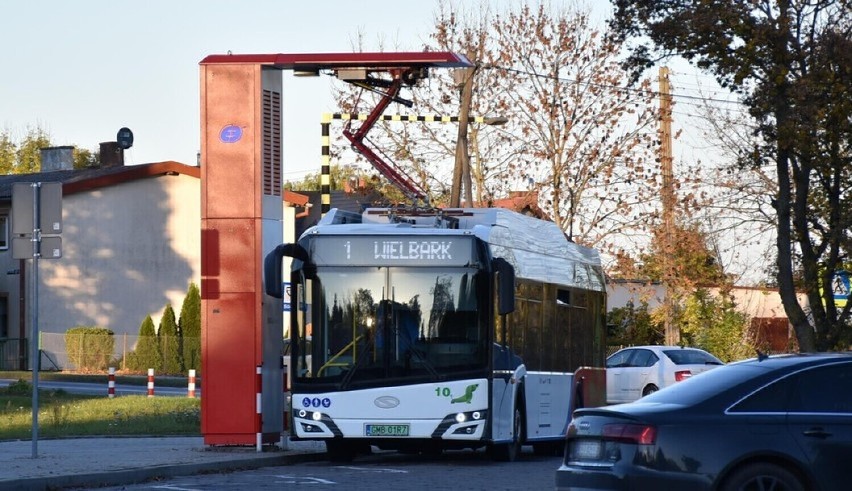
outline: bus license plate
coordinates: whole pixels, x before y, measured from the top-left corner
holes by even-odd
[[[599,441],[593,440],[584,440],[576,440],[573,445],[573,457],[580,460],[594,460],[599,458],[601,451],[601,445]]]
[[[367,424],[365,427],[365,436],[374,437],[405,437],[409,436],[409,424]]]

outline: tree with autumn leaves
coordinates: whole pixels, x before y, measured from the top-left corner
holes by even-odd
[[[721,84],[740,96],[757,128],[751,146],[739,154],[740,170],[760,169],[772,164],[778,185],[774,193],[764,198],[776,225],[776,278],[781,299],[802,351],[846,349],[852,344],[852,301],[840,309],[834,300],[832,285],[835,272],[842,269],[852,254],[852,131],[852,0],[747,0],[660,2],[653,0],[614,0],[616,9],[610,25],[620,40],[632,43],[628,64],[636,74],[671,55],[680,55],[715,76]],[[804,291],[808,300],[804,305],[797,299],[797,288]]]
[[[655,228],[649,250],[640,254],[637,259],[620,254],[611,273],[620,277],[652,283],[661,283],[674,300],[653,310],[649,309],[647,303],[633,304],[609,312],[608,324],[612,326],[612,343],[617,344],[659,344],[664,342],[664,320],[668,316],[679,331],[681,344],[703,348],[726,362],[753,356],[756,349],[749,330],[750,318],[740,311],[731,294],[732,280],[717,259],[718,253],[707,233],[696,222],[680,221],[667,231],[662,227]],[[669,239],[663,236],[671,233]]]

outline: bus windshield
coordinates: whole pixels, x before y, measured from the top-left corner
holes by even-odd
[[[481,294],[487,290],[486,276],[472,267],[318,267],[310,287],[312,294],[307,296],[305,321],[311,325],[296,330],[312,337],[311,358],[298,380],[330,383],[339,389],[384,384],[391,378],[397,383],[414,383],[432,380],[445,380],[458,374],[487,369],[487,333],[485,315],[480,312]]]

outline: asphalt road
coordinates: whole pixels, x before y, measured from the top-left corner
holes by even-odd
[[[449,491],[482,490],[494,491],[505,490],[546,490],[555,488],[555,473],[561,462],[561,456],[534,456],[530,448],[525,446],[525,451],[517,462],[494,462],[482,451],[460,451],[446,452],[439,456],[405,455],[394,452],[377,452],[369,456],[363,456],[350,463],[333,463],[326,460],[314,462],[225,473],[217,473],[161,479],[152,482],[101,489],[105,491],[148,491],[161,490],[184,491],[219,490],[261,490],[300,489],[346,491],[351,490]]]

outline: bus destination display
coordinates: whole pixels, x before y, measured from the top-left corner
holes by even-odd
[[[331,236],[314,238],[312,255],[317,265],[410,266],[438,265],[445,266],[464,266],[470,264],[473,256],[473,241],[471,237],[448,236],[399,237],[391,236]]]

